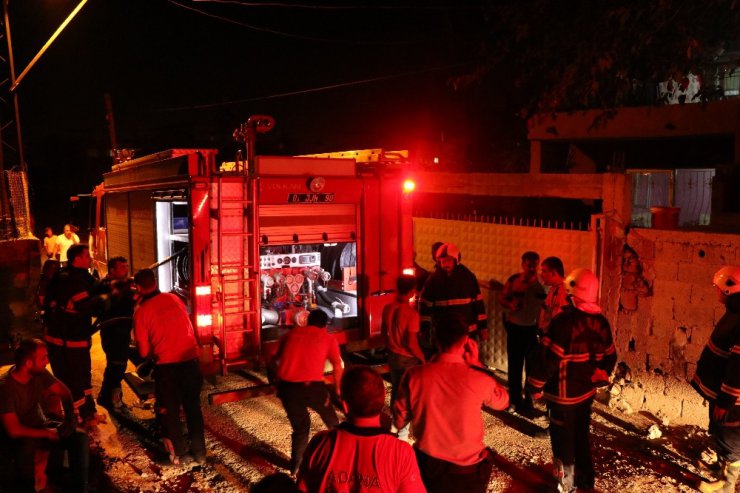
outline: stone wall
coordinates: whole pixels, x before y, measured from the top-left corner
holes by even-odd
[[[620,377],[612,390],[611,404],[628,412],[646,411],[671,422],[706,425],[707,419],[706,404],[686,381],[693,376],[698,358],[716,323],[724,312],[724,307],[718,300],[716,290],[712,285],[713,274],[722,266],[740,263],[740,236],[723,234],[647,229],[632,229],[623,241],[617,275],[605,276],[602,287],[602,303],[613,326],[620,361],[625,362],[630,372]]]

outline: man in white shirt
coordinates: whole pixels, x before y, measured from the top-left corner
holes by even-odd
[[[65,266],[68,260],[67,257],[67,252],[70,246],[80,243],[79,237],[73,232],[70,224],[65,224],[63,235],[59,235],[56,242],[59,259],[62,265]]]

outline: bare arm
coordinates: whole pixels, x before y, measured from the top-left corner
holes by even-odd
[[[405,335],[407,340],[406,341],[407,346],[412,355],[424,364],[425,360],[424,354],[419,343],[419,339],[420,319],[418,313],[415,313],[411,318],[409,323],[410,325]]]
[[[343,362],[340,353],[338,344],[332,336],[332,348],[328,357],[329,360],[332,365],[333,369],[334,381],[337,395],[341,395],[341,391],[340,389],[343,372]]]
[[[46,439],[54,441],[58,440],[59,436],[56,429],[44,428],[39,428],[29,427],[21,424],[15,412],[8,413],[0,414],[0,418],[7,433],[12,439],[27,438],[35,438]]]
[[[515,306],[511,297],[511,283],[508,279],[498,296],[498,302],[505,308],[509,310],[515,310]]]

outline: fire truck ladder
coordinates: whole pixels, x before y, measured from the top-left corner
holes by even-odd
[[[259,329],[262,323],[259,319],[259,249],[256,236],[258,217],[255,202],[257,182],[244,174],[218,176],[218,198],[216,211],[218,228],[217,233],[218,242],[216,272],[219,282],[218,294],[214,299],[217,316],[216,337],[222,373],[226,374],[232,368],[257,365],[259,353]]]

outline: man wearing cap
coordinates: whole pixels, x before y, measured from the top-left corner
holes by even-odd
[[[466,267],[461,264],[461,253],[457,246],[451,243],[444,243],[437,250],[435,257],[438,267],[428,279],[421,294],[420,309],[421,333],[424,334],[439,330],[435,321],[441,316],[447,314],[456,314],[462,317],[468,328],[469,336],[478,341],[487,340],[488,336],[487,321],[483,299],[476,276]]]
[[[696,373],[691,382],[694,387],[709,403],[709,431],[715,442],[721,468],[718,480],[710,483],[706,482],[702,483],[699,488],[703,493],[731,493],[735,491],[735,485],[740,474],[740,266],[726,266],[714,274],[713,284],[717,288],[720,302],[726,306],[726,312],[717,323],[698,361]]]
[[[595,477],[590,450],[590,432],[591,406],[597,387],[606,385],[616,363],[617,357],[609,323],[602,314],[598,302],[599,281],[593,273],[586,269],[575,269],[565,280],[572,306],[565,307],[550,323],[548,333],[543,336],[533,356],[533,363],[528,375],[527,383],[535,398],[543,396],[548,402],[551,442],[555,465],[554,472],[558,485],[553,491],[569,493],[578,490],[593,490]]]

